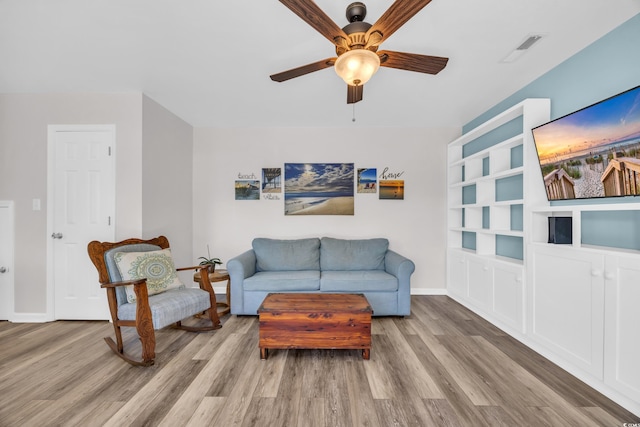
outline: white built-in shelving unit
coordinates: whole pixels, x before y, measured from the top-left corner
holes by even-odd
[[[640,203],[615,203],[629,200],[615,200],[605,204],[567,203],[548,203],[531,131],[532,128],[550,120],[550,103],[548,99],[527,99],[483,123],[448,145],[448,212],[447,291],[450,296],[636,414],[640,415],[640,366],[637,362],[640,346],[637,331],[637,306],[640,299]],[[548,218],[554,216],[572,217],[572,244],[548,244]],[[614,232],[631,237],[632,244],[618,246],[605,238]],[[610,216],[595,227],[606,237],[601,239],[587,223],[592,224],[594,215]],[[626,222],[615,221],[621,213]]]
[[[537,162],[530,129],[549,120],[549,99],[527,99],[482,124],[449,144],[448,159],[448,293],[476,311],[495,320],[498,325],[514,333],[523,334],[525,325],[524,296],[524,264],[527,235],[525,213],[527,205],[546,200],[544,189],[527,185],[533,179],[527,174],[538,169],[527,167],[531,162]]]

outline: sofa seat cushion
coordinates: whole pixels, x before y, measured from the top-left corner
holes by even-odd
[[[388,240],[383,238],[356,240],[349,240],[324,237],[321,239],[320,252],[320,262],[322,271],[351,271],[374,270],[384,270],[385,266],[385,258],[388,248]]]
[[[320,239],[316,238],[312,238],[289,240],[280,240],[264,238],[257,238],[252,241],[252,246],[256,256],[256,271],[295,271],[316,270],[320,270]]]
[[[365,270],[361,271],[325,271],[321,272],[320,287],[321,292],[395,292],[398,288],[398,282],[396,277],[381,270]]]
[[[320,287],[320,272],[317,270],[307,270],[305,271],[278,271],[258,272],[252,276],[245,279],[243,283],[243,287],[245,291],[260,291],[277,292],[300,291],[317,291]]]
[[[174,289],[158,294],[149,297],[149,301],[154,329],[160,329],[201,312],[206,310],[211,306],[209,293],[199,288],[190,288]],[[118,306],[118,317],[122,320],[135,320],[136,312],[136,303],[126,303]]]

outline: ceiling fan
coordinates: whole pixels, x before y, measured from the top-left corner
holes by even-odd
[[[313,72],[334,66],[337,73],[347,84],[347,103],[352,104],[361,101],[363,97],[363,86],[380,66],[437,75],[446,65],[448,58],[384,50],[378,50],[379,45],[390,36],[432,0],[396,0],[373,25],[363,21],[366,14],[366,6],[360,2],[351,3],[345,11],[349,24],[342,29],[336,24],[311,0],[279,0],[283,4],[334,44],[337,56],[325,59],[269,76],[273,81],[281,82]]]

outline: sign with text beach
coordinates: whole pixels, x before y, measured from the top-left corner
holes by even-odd
[[[285,215],[354,215],[354,163],[286,163],[284,188],[285,192]]]

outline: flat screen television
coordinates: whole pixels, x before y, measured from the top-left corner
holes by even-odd
[[[534,139],[548,200],[561,200],[635,196],[640,195],[640,86],[638,86],[532,129]]]

